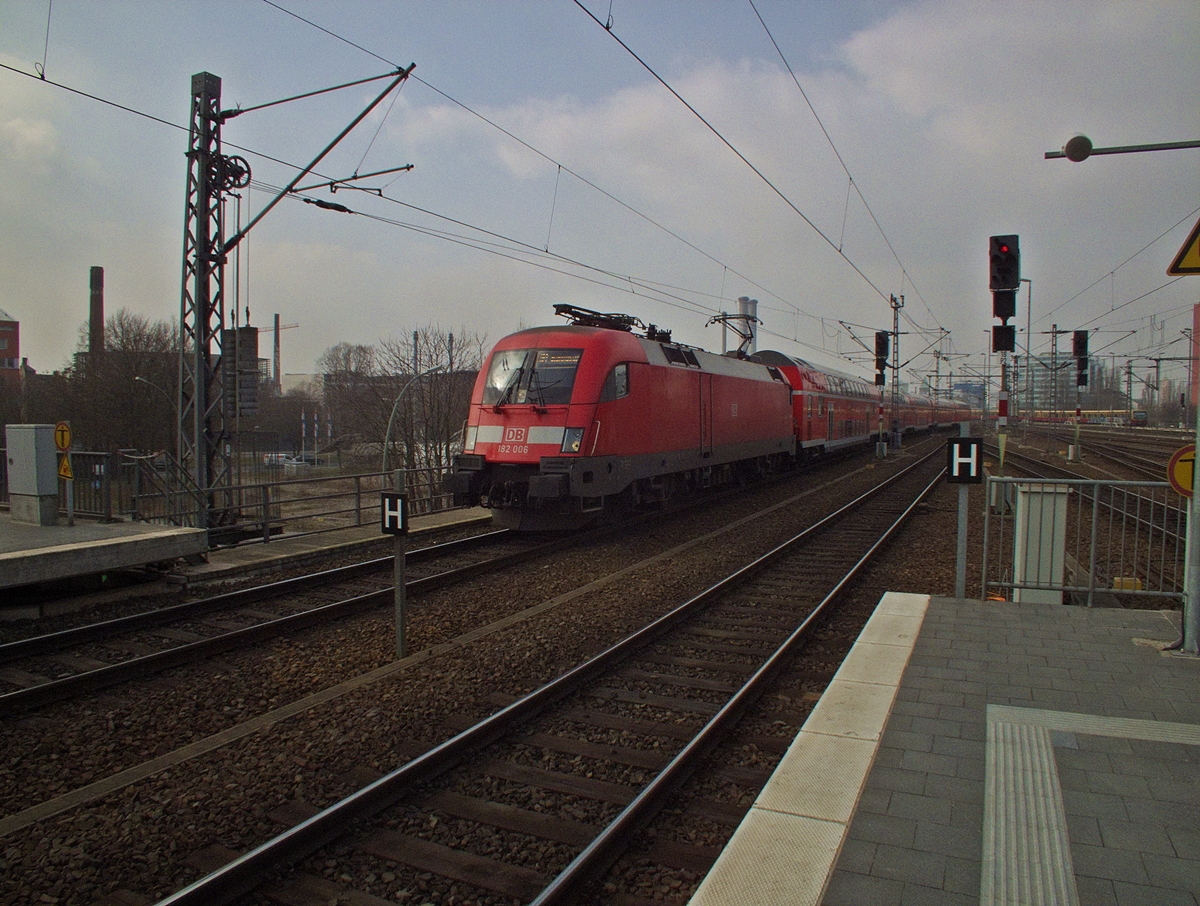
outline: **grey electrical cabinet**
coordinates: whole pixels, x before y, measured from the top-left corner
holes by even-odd
[[[58,478],[54,425],[6,425],[6,449],[11,520],[42,525],[54,525],[57,519],[58,499]]]

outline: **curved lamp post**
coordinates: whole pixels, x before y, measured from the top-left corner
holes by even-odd
[[[390,436],[395,416],[400,402],[411,386],[425,376],[443,370],[442,366],[439,365],[418,374],[409,380],[396,398],[391,411],[385,436],[382,454],[381,473],[386,473],[387,454],[390,442]]]
[[[168,401],[171,406],[172,412],[175,413],[175,421],[178,422],[178,412],[177,401],[170,396],[162,387],[140,376],[134,376],[134,382],[143,384],[155,390],[164,396]],[[176,443],[179,438],[175,437]]]
[[[175,408],[176,403],[165,390],[156,384],[140,376],[135,376],[133,381],[144,384],[156,390],[167,398],[172,407]]]

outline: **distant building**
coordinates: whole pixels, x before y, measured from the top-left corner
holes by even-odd
[[[966,401],[971,405],[979,408],[983,407],[985,399],[985,390],[983,382],[960,381],[953,385],[953,395],[959,399]]]
[[[21,386],[21,362],[19,340],[19,321],[0,309],[0,385],[6,393],[19,394]]]
[[[281,392],[285,395],[292,391],[299,391],[317,400],[323,399],[324,393],[325,375],[320,374],[286,373],[282,375],[281,386]]]

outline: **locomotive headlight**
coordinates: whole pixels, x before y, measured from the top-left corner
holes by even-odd
[[[586,428],[566,428],[564,434],[564,438],[561,449],[562,453],[579,453],[581,448]]]
[[[477,426],[471,426],[466,429],[464,437],[464,452],[472,452],[475,446],[477,435]]]

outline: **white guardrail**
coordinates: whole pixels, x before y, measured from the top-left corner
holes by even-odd
[[[1078,603],[1088,606],[1119,606],[1125,597],[1157,597],[1181,602],[1183,595],[1188,503],[1167,482],[1035,479],[987,477],[981,597],[1019,602]]]

